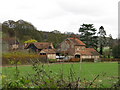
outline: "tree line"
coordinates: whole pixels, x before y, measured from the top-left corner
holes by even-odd
[[[19,20],[15,22],[16,21],[10,20],[3,22],[2,25],[3,38],[8,37],[16,37],[17,40],[19,40],[19,42],[23,44],[25,41],[33,39],[37,40],[39,42],[51,42],[53,43],[56,48],[59,44],[60,43],[65,39],[69,36],[68,35],[62,34],[61,33],[47,32],[37,30],[37,28],[36,28],[29,22],[23,20]]]
[[[97,31],[96,27],[95,29],[93,24],[82,24],[79,29],[80,34],[80,38],[87,46],[87,47],[91,48],[90,47],[94,48],[98,51],[99,51],[100,54],[104,56],[105,54],[104,47],[108,46],[106,47],[108,47],[108,51],[106,51],[108,57],[109,59],[111,55],[115,57],[116,58],[120,58],[120,43],[117,43],[120,41],[116,40],[116,43],[114,39],[113,39],[111,34],[110,33],[108,38],[107,35],[106,31],[103,26],[100,26],[99,30],[100,31],[96,32]]]
[[[93,24],[82,24],[79,29],[79,31],[78,29],[79,34],[74,34],[74,32],[61,33],[60,31],[56,30],[55,30],[51,32],[46,32],[37,30],[37,28],[33,25],[32,24],[32,23],[22,20],[15,21],[11,20],[7,20],[9,21],[4,21],[2,24],[3,39],[5,37],[14,37],[18,40],[19,40],[20,43],[23,43],[28,40],[34,39],[38,41],[39,42],[52,42],[54,45],[56,49],[62,41],[68,37],[73,37],[75,35],[77,37],[87,45],[87,47],[97,49],[95,50],[99,50],[98,51],[101,55],[105,54],[103,52],[103,48],[107,46],[109,47],[109,51],[108,56],[109,57],[111,56],[112,50],[115,50],[112,48],[117,46],[115,44],[115,46],[113,45],[114,41],[111,34],[110,33],[109,37],[106,36],[106,31],[103,26],[100,26],[98,33],[97,30],[94,26]]]

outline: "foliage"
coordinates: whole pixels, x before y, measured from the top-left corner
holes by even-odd
[[[23,43],[28,40],[33,39],[37,40],[39,42],[52,42],[55,46],[56,47],[65,39],[68,37],[66,34],[63,34],[55,30],[54,32],[45,32],[37,30],[31,23],[23,20],[19,20],[15,22],[16,21],[10,20],[3,22],[2,25],[2,31],[4,35],[3,38],[10,37],[17,37],[17,39],[21,42],[19,43]]]
[[[9,63],[13,64],[14,66],[14,62],[18,62],[22,64],[30,64],[31,63],[31,59],[35,60],[39,59],[39,61],[43,62],[47,62],[46,57],[38,55],[39,54],[30,53],[16,52],[13,52],[9,53],[3,53],[2,58],[3,61],[2,62],[3,65],[9,65]]]
[[[100,54],[103,55],[103,47],[105,47],[106,41],[106,31],[105,31],[103,26],[102,25],[99,29],[98,36],[98,44],[100,48]]]
[[[31,39],[32,40],[28,40],[23,43],[28,43],[37,42],[37,40]]]
[[[106,65],[108,65],[108,69],[109,69],[110,69],[111,65],[116,64],[112,63],[107,64],[104,63],[89,63],[87,64],[89,67],[82,69],[79,72],[80,63],[72,64],[56,64],[48,65],[50,64],[45,65],[38,61],[34,61],[33,59],[32,68],[30,65],[28,70],[28,66],[24,66],[17,68],[19,69],[19,71],[18,78],[13,79],[8,76],[6,76],[3,80],[3,89],[8,88],[103,88],[107,87],[105,85],[106,80],[108,81],[111,86],[108,87],[114,88],[116,84],[117,80],[117,77],[111,77],[110,75],[112,75],[116,72],[112,72],[110,71],[113,74],[108,73],[104,71],[102,73],[99,72],[102,72],[97,70],[99,66],[99,70],[101,70],[101,65],[105,64]],[[90,71],[84,72],[83,71],[89,70],[87,69],[94,65],[95,65],[97,64],[98,67],[93,69],[91,69],[91,74],[87,72],[89,72]],[[10,67],[12,68],[7,68],[9,69],[7,70],[12,72],[10,75],[13,74],[13,70],[13,69],[17,69],[14,67]],[[23,76],[19,75],[23,72],[22,71],[26,69],[28,71],[31,71],[31,73],[29,72],[28,73],[25,71]],[[116,69],[112,69],[116,67],[112,67],[111,70],[117,71]],[[92,70],[96,69],[96,72],[92,71]],[[86,72],[88,76],[87,77],[83,75],[86,75]],[[103,67],[103,68],[105,71],[107,69]],[[80,64],[85,67],[86,67],[84,63],[84,65]],[[89,76],[92,79],[88,79]],[[21,72],[20,70],[23,68],[23,69]],[[6,75],[4,72],[3,75]],[[57,70],[58,72],[54,71]],[[76,72],[77,70],[78,72],[78,73]],[[8,74],[10,72],[6,73]],[[117,74],[118,73],[114,74],[117,75]],[[5,68],[7,67],[2,67]],[[84,76],[85,78],[82,77]],[[59,65],[59,69],[58,67]],[[77,65],[77,69],[76,67]],[[107,70],[108,72],[109,70]],[[53,67],[55,68],[52,68]],[[68,71],[65,71],[66,70]],[[109,74],[109,77],[108,76]]]
[[[23,41],[24,39],[24,41],[29,39],[33,39],[31,38],[35,39],[39,36],[38,35],[35,27],[30,23],[26,21],[20,20],[16,21],[16,22],[12,20],[8,20],[8,21],[3,22],[2,26],[2,30],[3,32],[8,34],[10,38],[11,37],[15,37],[15,35],[18,39],[19,37],[19,40]]]
[[[114,46],[112,50],[112,55],[113,53],[114,58],[120,58],[120,44],[119,44],[115,46]]]
[[[95,36],[94,35],[96,34],[96,30],[93,25],[94,24],[85,24],[81,25],[81,27],[79,29],[80,34],[80,38],[87,46],[88,47],[96,47],[96,42],[97,44],[96,40],[97,40]]]
[[[109,34],[109,41],[108,39],[109,42],[108,44],[110,48],[111,50],[113,46],[113,39],[111,34]]]
[[[107,57],[108,58],[112,57],[112,49],[116,42],[112,42],[115,40],[113,39],[111,34],[109,34],[109,37],[104,37],[104,41],[103,39],[104,42],[100,42],[100,40],[98,44],[99,44],[100,47],[100,43],[104,43],[102,44],[104,45],[102,49],[103,56]],[[100,37],[99,39],[101,40]],[[114,43],[114,44],[113,45],[113,43]],[[106,49],[105,50],[105,48],[106,48]],[[99,51],[100,51],[100,50],[99,49]]]
[[[61,32],[57,30],[55,30],[51,32],[55,33],[61,33]]]

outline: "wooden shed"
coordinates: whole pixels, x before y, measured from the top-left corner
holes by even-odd
[[[47,59],[56,59],[56,50],[54,49],[44,49],[40,51],[40,55],[46,55],[47,57]]]
[[[24,49],[28,49],[30,51],[34,52],[38,52],[38,54],[41,50],[46,49],[54,49],[53,44],[48,42],[35,42],[33,43],[29,43],[25,44],[25,45]]]

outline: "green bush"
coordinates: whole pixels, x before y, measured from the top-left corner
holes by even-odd
[[[31,60],[38,60],[42,62],[47,62],[46,57],[45,56],[41,56],[38,54],[33,54],[25,53],[17,52],[14,52],[10,53],[3,53],[2,56],[2,64],[5,65],[11,64],[13,62],[18,62],[19,60],[19,63],[24,64],[31,64],[32,63]]]
[[[120,44],[115,46],[114,45],[112,52],[114,58],[120,58]]]
[[[37,42],[37,40],[33,39],[29,40],[28,40],[23,43],[30,43]]]

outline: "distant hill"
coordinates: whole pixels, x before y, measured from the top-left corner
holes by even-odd
[[[32,39],[38,40],[36,41],[41,42],[52,42],[56,48],[64,39],[66,39],[67,37],[71,37],[71,35],[65,34],[63,34],[56,30],[51,32],[46,32],[37,30],[32,24],[23,20],[19,20],[15,22],[16,21],[10,20],[3,22],[2,25],[2,35],[3,37],[1,38],[9,38],[16,37],[19,42],[23,44],[24,42],[24,41]]]

